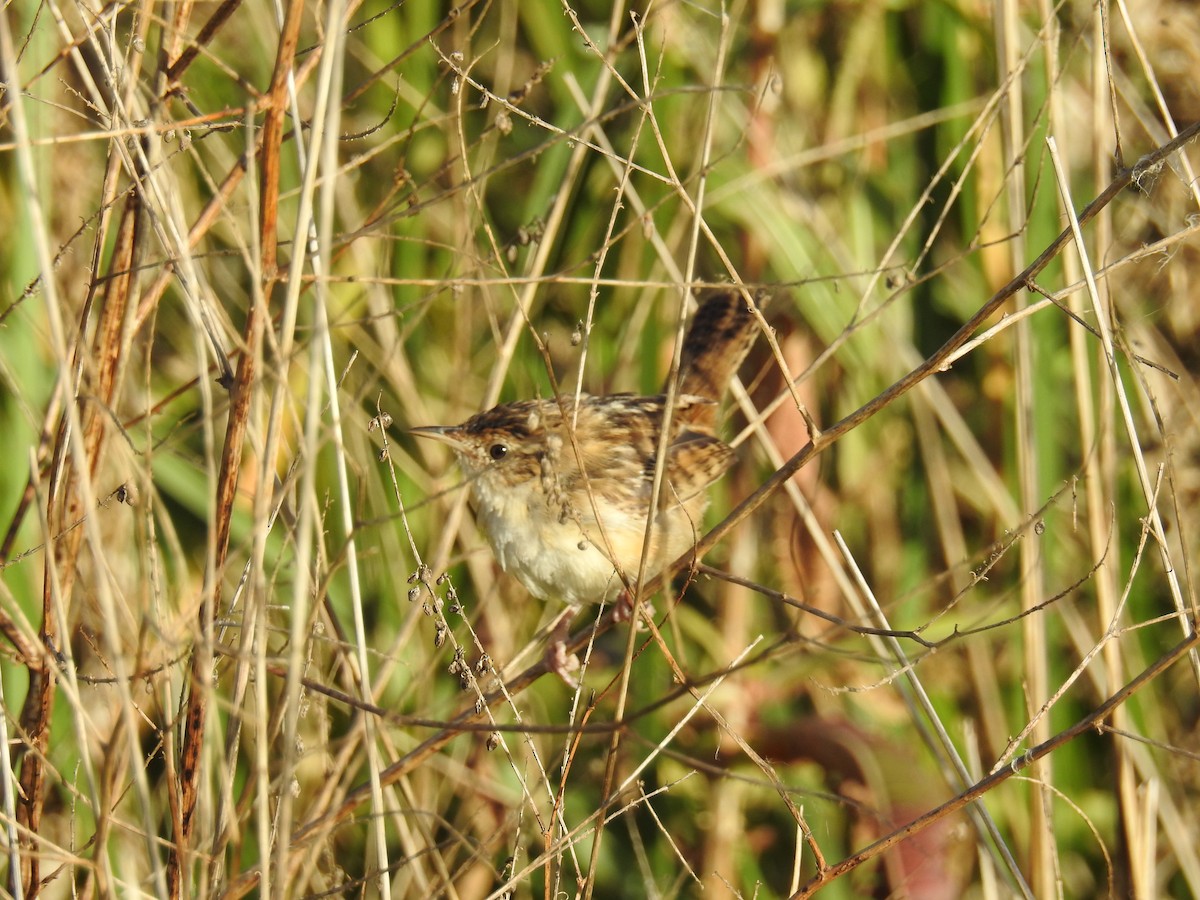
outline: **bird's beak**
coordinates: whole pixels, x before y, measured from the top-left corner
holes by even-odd
[[[460,451],[465,449],[461,440],[457,438],[458,427],[454,426],[426,426],[409,429],[409,433],[419,437],[429,438],[445,444],[456,450]]]

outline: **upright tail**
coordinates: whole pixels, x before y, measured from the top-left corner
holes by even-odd
[[[679,394],[699,396],[713,402],[691,405],[686,413],[689,423],[712,428],[716,423],[717,405],[754,341],[758,330],[755,319],[738,292],[727,290],[711,294],[701,302],[685,338],[681,356]]]

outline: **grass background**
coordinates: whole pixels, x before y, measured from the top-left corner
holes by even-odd
[[[710,896],[1194,896],[1200,892],[1194,579],[1199,475],[1194,147],[1200,14],[1187,2],[946,2],[506,3],[93,3],[50,0],[8,6],[0,31],[0,426],[7,465],[0,469],[4,891],[55,896]],[[537,667],[548,610],[498,570],[472,522],[450,454],[407,437],[406,426],[457,422],[496,402],[566,389],[658,391],[690,290],[733,282],[764,298],[774,344],[760,339],[722,426],[740,461],[714,491],[706,571],[656,597],[660,643],[604,621],[578,696]],[[1086,258],[1061,233],[1092,199],[1081,231]]]

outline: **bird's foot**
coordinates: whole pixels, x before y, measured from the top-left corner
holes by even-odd
[[[562,617],[554,627],[549,636],[543,660],[548,670],[556,675],[570,688],[578,690],[579,680],[573,673],[578,672],[582,666],[576,654],[568,652],[567,641],[570,635],[570,629],[574,616],[567,614]]]

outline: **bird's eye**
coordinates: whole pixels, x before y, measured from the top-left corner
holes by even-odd
[[[490,446],[488,452],[492,460],[498,461],[504,458],[508,452],[508,448],[505,444],[497,443]]]

